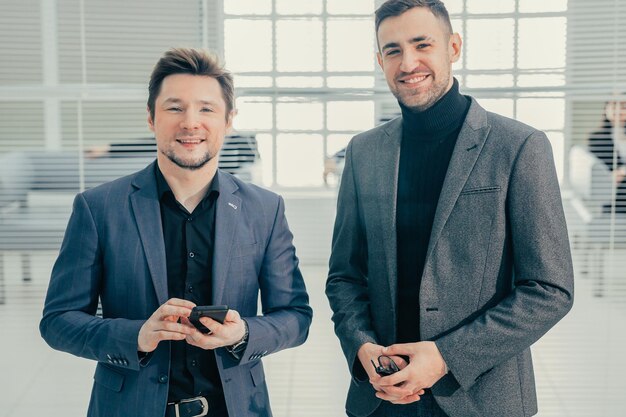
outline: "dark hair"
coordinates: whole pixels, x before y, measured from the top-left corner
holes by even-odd
[[[606,114],[607,108],[610,104],[615,104],[620,105],[620,103],[624,101],[618,98],[625,95],[620,93],[620,96],[610,100],[605,101],[603,109],[603,118],[602,123],[600,127],[600,131],[606,132],[610,132],[613,130],[614,122],[612,123],[608,118]],[[626,124],[624,127],[624,133],[626,133]]]
[[[149,83],[149,95],[147,103],[152,119],[154,119],[155,113],[155,102],[160,92],[163,81],[167,76],[177,74],[187,74],[212,77],[219,82],[226,105],[226,118],[234,107],[234,85],[233,78],[230,72],[226,70],[216,56],[204,50],[189,48],[172,48],[163,55],[156,64],[152,72]]]
[[[424,7],[429,9],[433,15],[441,20],[445,25],[448,30],[449,34],[453,33],[451,24],[448,12],[443,2],[439,0],[388,0],[375,11],[375,29],[377,34],[380,25],[386,18],[398,16],[411,9],[417,7]]]

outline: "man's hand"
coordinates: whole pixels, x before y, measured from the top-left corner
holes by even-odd
[[[212,332],[209,334],[203,334],[194,327],[192,332],[186,335],[186,339],[187,343],[206,350],[227,346],[231,346],[238,342],[244,337],[245,331],[245,324],[236,310],[229,310],[225,317],[224,323],[222,324],[208,317],[200,317],[200,322]],[[186,317],[182,319],[183,324],[192,325]]]
[[[383,346],[377,345],[369,342],[362,345],[359,349],[357,355],[369,378],[369,381],[376,391],[382,391],[383,389],[379,384],[381,376],[376,373],[371,361],[377,364],[379,356],[384,355],[383,350]],[[387,355],[395,362],[399,369],[403,369],[407,366],[407,362],[402,357]]]
[[[138,351],[147,353],[154,351],[160,342],[164,340],[183,340],[196,329],[188,324],[178,323],[179,319],[189,317],[191,311],[195,304],[189,301],[180,299],[172,298],[158,308],[152,315],[143,325],[140,330],[138,336]]]
[[[407,404],[417,401],[425,388],[430,388],[441,378],[445,375],[447,367],[443,358],[434,342],[429,341],[414,343],[398,344],[383,348],[382,352],[386,355],[401,355],[409,357],[409,364],[402,370],[392,375],[381,378],[378,382],[383,391],[376,393],[377,397],[395,404]]]

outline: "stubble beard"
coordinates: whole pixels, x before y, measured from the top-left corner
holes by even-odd
[[[171,148],[167,150],[160,150],[160,152],[168,158],[172,162],[181,168],[189,170],[197,170],[203,167],[215,157],[215,155],[211,155],[211,153],[207,152],[197,158],[193,159],[185,159],[177,155]]]
[[[401,104],[409,109],[413,112],[423,112],[431,107],[442,97],[446,94],[450,77],[449,73],[440,78],[445,81],[440,82],[435,79],[431,87],[427,91],[423,92],[418,91],[401,93],[399,89],[395,88],[390,88],[392,93]],[[425,101],[418,103],[411,99],[415,97],[419,99],[421,96],[425,96]]]

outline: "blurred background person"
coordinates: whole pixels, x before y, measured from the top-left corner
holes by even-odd
[[[616,187],[615,193],[614,210],[618,213],[626,213],[626,104],[626,100],[613,100],[606,102],[604,110],[604,115],[601,127],[590,135],[588,142],[589,150],[602,161],[613,174],[615,187]],[[604,205],[604,212],[608,213],[613,210],[613,201]]]

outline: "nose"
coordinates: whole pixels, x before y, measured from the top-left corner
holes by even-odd
[[[200,125],[198,115],[194,113],[196,112],[186,111],[188,112],[185,112],[182,120],[181,121],[181,128],[187,130],[194,130],[199,129]]]
[[[403,72],[407,73],[411,73],[416,68],[419,66],[419,53],[412,48],[406,48],[403,52],[401,64],[399,69]]]

